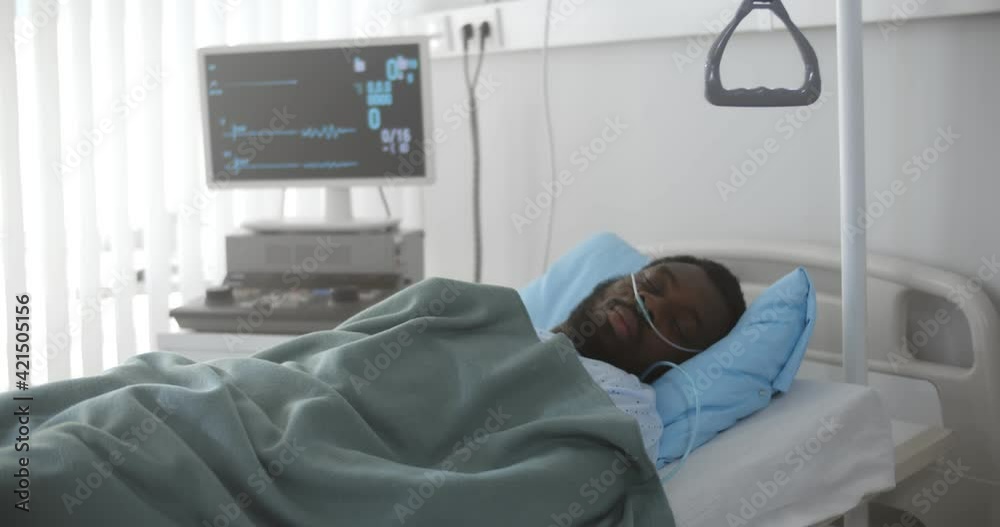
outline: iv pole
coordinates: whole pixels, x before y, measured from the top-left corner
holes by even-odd
[[[842,288],[844,371],[846,382],[867,385],[866,312],[866,233],[863,226],[854,224],[852,218],[866,207],[866,193],[864,108],[861,0],[838,0],[837,17],[838,80],[841,214]]]
[[[836,18],[838,77],[840,194],[841,198],[841,233],[842,347],[844,378],[846,382],[867,385],[867,346],[866,340],[867,298],[866,233],[862,225],[852,225],[852,217],[860,210],[866,210],[866,195],[863,61],[863,37],[861,0],[838,0]],[[844,527],[864,527],[868,525],[868,505],[863,503],[847,513],[844,518]]]

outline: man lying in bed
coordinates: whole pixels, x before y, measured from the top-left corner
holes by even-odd
[[[540,338],[550,338],[553,333],[561,333],[570,338],[588,372],[607,393],[617,407],[638,420],[647,452],[655,465],[663,425],[655,407],[655,391],[636,377],[661,360],[680,364],[693,355],[660,339],[648,324],[637,306],[630,275],[603,281],[573,311],[567,320],[549,332],[539,331]],[[688,256],[676,256],[656,259],[634,275],[639,295],[658,331],[683,348],[704,350],[727,335],[747,308],[738,279],[724,266],[714,261]],[[660,369],[642,381],[651,382],[666,370]]]
[[[651,463],[630,463],[645,446],[631,418],[620,412],[584,369],[567,367],[556,344],[539,345],[519,294],[508,288],[431,278],[411,286],[331,330],[305,335],[246,358],[226,358],[198,364],[172,353],[143,353],[98,375],[32,386],[29,402],[0,397],[0,414],[30,413],[30,421],[0,420],[0,472],[24,481],[17,494],[29,516],[11,506],[0,511],[0,525],[112,525],[137,517],[145,527],[188,525],[373,525],[506,527],[513,525],[561,525],[674,526],[667,500]],[[30,453],[21,453],[27,438],[30,429]]]

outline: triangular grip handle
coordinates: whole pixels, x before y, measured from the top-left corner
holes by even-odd
[[[705,96],[710,103],[717,106],[760,107],[799,106],[810,105],[818,99],[822,86],[817,56],[809,41],[792,21],[780,0],[744,0],[738,9],[735,17],[721,33],[709,52],[706,68],[706,79]],[[803,60],[805,68],[805,78],[802,86],[798,89],[770,88],[765,87],[728,89],[723,88],[720,74],[721,60],[727,44],[738,26],[747,15],[755,9],[769,9],[786,25],[796,44]]]

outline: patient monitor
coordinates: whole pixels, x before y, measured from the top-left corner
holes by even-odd
[[[362,225],[352,217],[349,186],[424,185],[434,180],[434,158],[425,146],[432,134],[429,57],[426,37],[397,37],[376,39],[288,43],[205,48],[199,50],[199,71],[208,183],[211,188],[284,187],[324,187],[326,200],[325,217],[293,224],[272,222],[244,225],[252,230],[301,230],[342,231],[345,225]]]

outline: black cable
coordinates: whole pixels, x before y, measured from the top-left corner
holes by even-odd
[[[381,199],[382,203],[387,219],[391,219],[392,217],[390,206],[383,186],[379,186],[378,189]]]
[[[473,233],[474,255],[474,282],[481,283],[483,264],[481,187],[481,165],[480,138],[478,116],[478,102],[474,91],[480,76],[485,54],[485,41],[489,34],[489,25],[484,23],[480,28],[479,55],[474,75],[470,79],[468,62],[469,54],[468,43],[472,36],[473,30],[470,24],[463,25],[463,66],[468,94],[469,106],[470,131],[472,143],[473,169],[473,182],[472,186],[473,200]]]
[[[469,57],[469,41],[474,38],[474,30],[472,24],[466,24],[462,27],[463,39],[463,68],[466,87],[468,88],[472,81],[469,75],[468,59]]]

